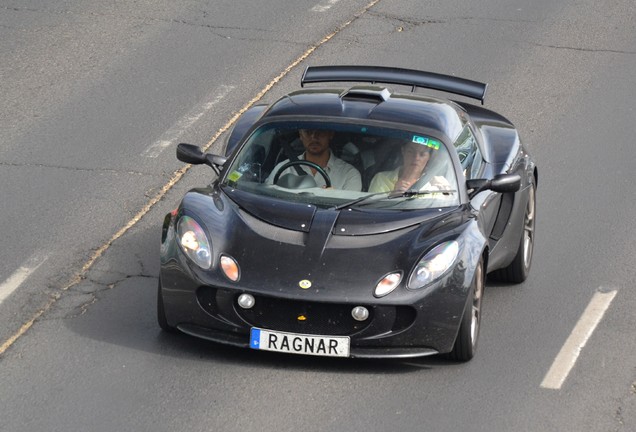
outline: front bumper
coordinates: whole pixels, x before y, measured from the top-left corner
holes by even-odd
[[[216,342],[241,347],[249,347],[250,329],[254,327],[292,333],[326,336],[350,336],[350,356],[358,358],[406,358],[432,355],[451,351],[457,334],[467,299],[468,287],[463,285],[464,275],[456,270],[427,288],[402,295],[399,302],[391,303],[391,295],[378,300],[369,293],[368,297],[338,301],[331,299],[318,299],[311,301],[303,299],[254,292],[223,286],[204,284],[192,274],[186,274],[178,266],[163,266],[161,273],[161,291],[168,323],[186,334]],[[238,307],[237,296],[247,291],[256,298],[255,306],[248,310]],[[357,306],[365,306],[370,312],[369,318],[362,322],[354,320],[350,311]]]

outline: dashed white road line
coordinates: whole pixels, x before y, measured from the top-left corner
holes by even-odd
[[[172,127],[165,132],[161,138],[146,148],[141,155],[145,157],[154,158],[160,155],[163,150],[175,143],[184,132],[198,121],[203,116],[231,92],[236,87],[229,85],[222,85],[214,92],[211,100],[201,105],[197,106],[173,125]]]
[[[314,6],[311,10],[311,11],[316,12],[325,12],[331,8],[333,6],[341,0],[327,0],[325,1],[320,3]]]
[[[0,305],[41,265],[46,261],[47,257],[36,254],[31,257],[7,279],[0,285]]]
[[[617,290],[603,292],[597,292],[593,297],[557,356],[548,372],[541,383],[541,387],[556,390],[560,389],[576,362],[580,353],[608,309],[617,292]]]

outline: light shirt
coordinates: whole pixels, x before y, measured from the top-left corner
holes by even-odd
[[[388,192],[393,191],[398,179],[400,167],[392,171],[386,171],[377,173],[373,178],[370,184],[369,188],[369,192]]]
[[[330,156],[327,165],[324,169],[331,181],[331,187],[337,189],[342,189],[356,191],[361,191],[362,185],[360,173],[355,167],[344,161],[338,158],[330,151]],[[326,183],[322,175],[317,171],[312,176],[311,169],[308,165],[296,165],[302,170],[314,178],[318,187],[325,187]],[[273,170],[266,180],[266,184],[273,184],[273,179],[275,175],[282,166],[290,161],[286,160],[275,166]],[[291,167],[284,170],[281,175],[289,173],[297,175],[296,167]],[[305,155],[304,153],[297,158],[300,160],[304,160]]]
[[[398,180],[400,168],[398,168],[392,171],[386,171],[377,173],[372,180],[369,187],[369,192],[389,192],[393,191]],[[447,190],[451,189],[450,184],[446,178],[442,176],[435,176],[432,178],[433,184],[430,181],[419,188],[419,191],[428,191]],[[424,177],[427,173],[423,173],[420,178]]]

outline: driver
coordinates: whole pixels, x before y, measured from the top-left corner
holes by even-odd
[[[297,159],[313,162],[323,168],[329,177],[333,188],[360,191],[362,187],[361,177],[359,171],[353,166],[336,157],[332,152],[330,148],[330,143],[334,135],[334,131],[322,130],[299,129],[299,137],[306,151]],[[317,170],[306,165],[297,166],[307,173],[313,176],[316,182],[319,187],[325,187],[326,185],[324,178]],[[276,166],[266,180],[266,184],[272,184],[274,176],[283,165],[290,160],[286,160]],[[294,167],[290,167],[280,175],[288,173],[297,174]]]

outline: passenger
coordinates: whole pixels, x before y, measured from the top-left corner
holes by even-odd
[[[418,181],[421,177],[426,175],[426,168],[428,163],[431,158],[433,149],[423,144],[408,141],[402,144],[401,149],[403,162],[402,166],[390,171],[379,172],[373,178],[369,187],[369,192],[403,192],[411,189]],[[418,190],[445,190],[450,189],[450,185],[446,178],[442,176],[435,176]]]
[[[298,157],[299,160],[306,160],[315,163],[324,169],[331,181],[331,188],[360,191],[362,187],[361,175],[357,169],[353,166],[336,157],[330,149],[330,144],[334,135],[334,131],[324,130],[318,130],[300,129],[299,136],[305,150],[303,154]],[[327,186],[323,176],[314,169],[306,165],[297,166],[307,173],[313,176],[318,186],[323,187]],[[290,161],[286,160],[277,165],[265,182],[272,185],[274,176],[283,165]],[[290,167],[280,175],[289,173],[298,174],[294,167]]]

